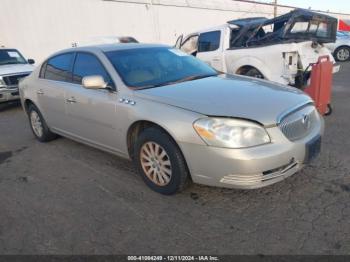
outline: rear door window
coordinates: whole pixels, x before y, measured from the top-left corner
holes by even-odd
[[[74,55],[73,53],[65,53],[67,54],[58,55],[54,57],[49,59],[43,66],[42,70],[40,74],[40,77],[51,80],[59,81],[63,81],[65,82],[69,81],[71,74],[71,68],[72,62]]]
[[[201,33],[198,39],[198,52],[205,52],[214,51],[218,49],[219,49],[220,43],[221,31],[211,31],[213,32]]]
[[[54,57],[49,59],[44,65],[45,70],[42,70],[41,76],[46,79],[58,81],[69,81],[69,80],[71,73],[71,67],[74,54],[72,53],[68,53],[66,54],[58,55]]]

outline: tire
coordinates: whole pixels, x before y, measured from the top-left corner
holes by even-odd
[[[157,128],[152,127],[144,130],[139,136],[134,146],[135,154],[134,161],[137,168],[144,181],[152,190],[165,195],[171,195],[181,191],[185,188],[188,183],[190,175],[184,158],[179,148],[173,139],[163,131]]]
[[[328,116],[332,114],[333,110],[332,106],[330,105],[332,104],[328,104],[327,107],[327,111],[325,112],[325,116]]]
[[[32,131],[37,140],[41,142],[48,142],[53,140],[57,138],[57,135],[51,132],[48,127],[42,115],[39,110],[35,105],[31,104],[30,106],[29,104],[28,111],[29,123]]]
[[[243,74],[246,76],[257,78],[264,79],[264,77],[257,69],[253,68],[250,69],[246,72]]]
[[[339,62],[345,62],[350,60],[350,47],[343,46],[338,48],[337,48],[334,53],[335,60]]]

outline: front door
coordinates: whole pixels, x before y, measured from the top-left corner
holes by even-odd
[[[199,34],[198,42],[198,46],[197,57],[215,69],[219,71],[223,71],[224,67],[223,64],[224,64],[223,55],[221,44],[222,32],[219,30],[216,31],[207,32]]]
[[[70,134],[86,141],[90,143],[105,147],[111,150],[116,150],[120,147],[117,133],[118,115],[117,109],[118,95],[115,90],[115,86],[105,68],[99,59],[94,54],[83,52],[78,52],[75,61],[73,68],[73,75],[72,83],[67,90],[66,95],[66,106],[67,116],[69,120],[69,129],[67,130]],[[99,75],[103,77],[111,90],[105,89],[87,89],[82,86],[82,78],[86,76],[91,76],[93,75]]]

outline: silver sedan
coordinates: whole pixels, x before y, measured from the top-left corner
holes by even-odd
[[[154,190],[163,194],[172,194],[182,190],[190,180],[197,183],[213,186],[248,189],[263,187],[282,180],[298,171],[319,154],[324,125],[322,118],[318,113],[309,97],[299,90],[258,79],[221,74],[197,59],[169,46],[138,44],[116,44],[74,48],[61,51],[48,58],[28,77],[20,83],[20,93],[22,104],[29,118],[30,125],[35,136],[42,143],[56,138],[58,134],[134,161],[145,183]]]

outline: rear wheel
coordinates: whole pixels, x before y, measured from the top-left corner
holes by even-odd
[[[180,191],[184,189],[189,179],[189,174],[185,160],[179,148],[172,138],[160,129],[151,127],[153,128],[148,128],[143,131],[138,138],[135,145],[135,163],[145,183],[153,190],[161,194],[170,195]]]
[[[52,140],[56,138],[58,136],[57,135],[51,132],[48,127],[42,115],[39,110],[35,105],[31,104],[28,108],[28,113],[30,125],[32,131],[35,137],[41,142],[47,142]]]
[[[335,50],[334,55],[335,59],[340,62],[345,62],[350,60],[350,48],[348,47],[342,46],[344,47],[340,47]]]
[[[264,77],[260,71],[254,68],[249,69],[246,73],[243,74],[250,77],[258,78],[263,79],[264,79]]]

